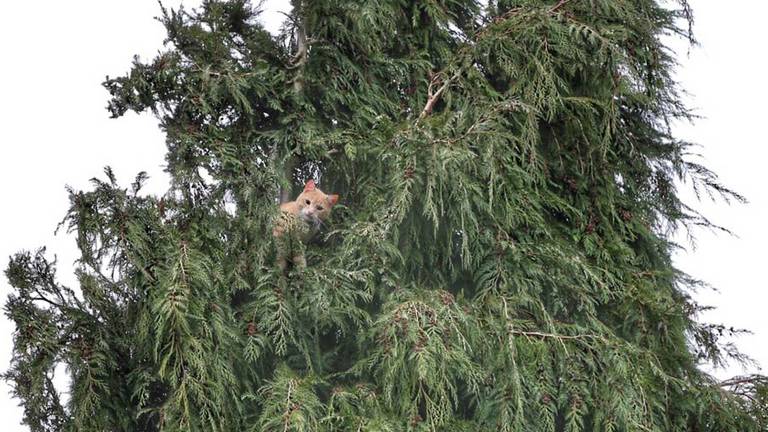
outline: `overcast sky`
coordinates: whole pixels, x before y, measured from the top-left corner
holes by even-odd
[[[112,165],[122,185],[128,183],[139,170],[149,172],[148,193],[163,193],[168,181],[161,169],[166,146],[155,119],[149,114],[138,116],[130,113],[118,120],[110,120],[105,108],[108,96],[100,84],[106,75],[115,76],[127,72],[134,53],[147,60],[160,50],[165,31],[153,18],[159,14],[157,0],[82,0],[65,2],[60,0],[0,1],[0,48],[3,58],[0,68],[0,203],[0,267],[5,268],[7,257],[19,250],[47,245],[50,254],[58,255],[60,281],[72,284],[71,263],[77,258],[73,238],[52,233],[68,207],[65,185],[86,189],[89,178],[101,175],[103,166]],[[766,278],[763,273],[768,257],[768,194],[766,188],[766,111],[764,101],[768,99],[764,60],[768,3],[760,0],[691,0],[697,21],[695,29],[701,45],[686,56],[688,46],[675,42],[682,55],[679,79],[690,93],[689,104],[705,117],[694,125],[677,125],[678,136],[701,144],[705,164],[719,174],[726,184],[748,197],[750,204],[729,206],[705,202],[696,205],[710,218],[738,233],[738,238],[699,231],[697,249],[676,255],[678,267],[718,288],[720,292],[701,292],[696,295],[702,303],[718,307],[701,318],[755,331],[736,341],[742,350],[768,367],[768,315],[766,308]],[[8,394],[9,386],[0,382],[0,414],[5,432],[22,431],[21,410]],[[0,370],[6,370],[10,360],[12,324],[0,318]],[[277,11],[289,11],[289,0],[270,0],[263,18],[271,31],[278,28],[281,17]],[[0,277],[0,302],[4,302],[10,287],[4,277]],[[716,373],[722,376],[743,373],[737,366]],[[180,0],[164,0],[164,5],[176,7]],[[184,1],[195,6],[200,1]]]

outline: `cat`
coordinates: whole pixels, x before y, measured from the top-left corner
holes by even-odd
[[[305,245],[319,230],[324,221],[330,216],[331,210],[338,202],[339,196],[335,194],[327,195],[318,188],[313,179],[306,182],[303,192],[294,201],[284,203],[280,205],[281,214],[274,226],[273,231],[277,247],[277,266],[284,272],[287,268],[290,261],[296,269],[306,268]]]

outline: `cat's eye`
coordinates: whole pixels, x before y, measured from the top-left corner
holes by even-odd
[[[317,206],[317,210],[321,211],[323,210],[323,206]]]
[[[307,205],[311,204],[310,200],[305,200],[305,202]]]

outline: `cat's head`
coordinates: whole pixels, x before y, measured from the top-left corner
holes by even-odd
[[[316,187],[314,180],[310,179],[305,185],[303,192],[299,195],[296,201],[299,207],[299,216],[306,222],[315,225],[320,225],[320,223],[329,217],[332,207],[338,202],[339,196],[335,194],[329,195],[326,194]]]

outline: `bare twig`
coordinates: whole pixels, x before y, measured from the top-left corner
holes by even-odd
[[[556,12],[565,5],[571,1],[569,0],[560,0],[558,3],[549,10],[550,13],[554,13]]]
[[[732,387],[739,386],[745,384],[755,384],[764,383],[768,384],[768,377],[757,375],[745,377],[737,377],[725,380],[718,384],[722,387]]]
[[[428,98],[426,103],[418,118],[417,122],[430,115],[435,105],[439,100],[444,91],[461,75],[462,71],[460,67],[448,80],[444,81],[440,87],[435,92],[434,87],[440,83],[441,77],[441,73],[437,73],[432,76],[428,89]]]
[[[284,11],[277,11],[277,13],[284,15],[292,24],[296,25],[297,22],[295,17],[292,15]]]
[[[62,305],[51,300],[41,295],[37,297],[30,297],[29,299],[33,301],[43,301],[57,308],[62,310],[66,307]]]

